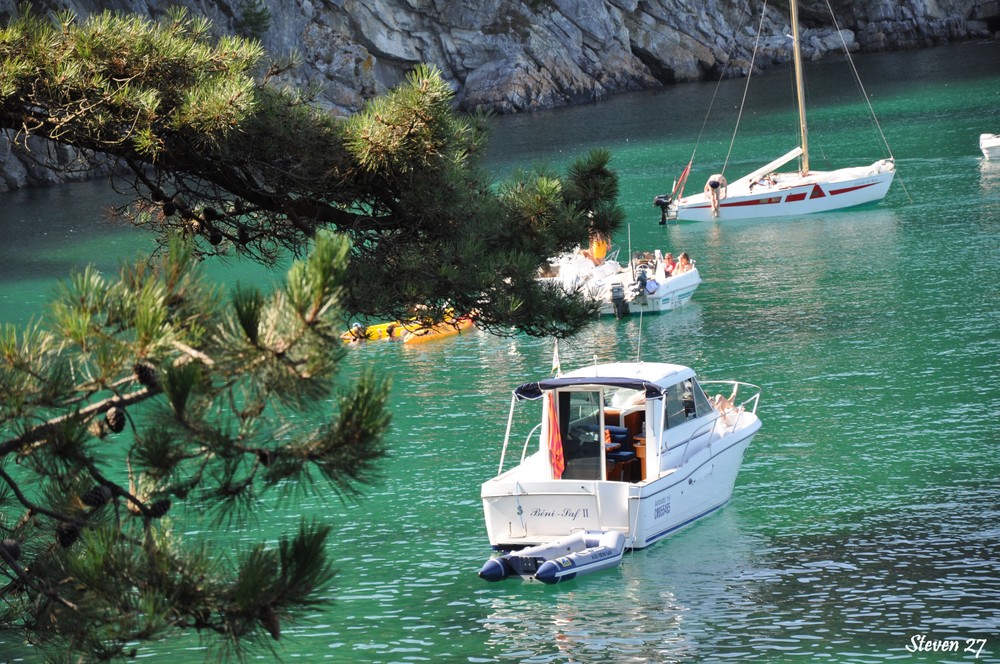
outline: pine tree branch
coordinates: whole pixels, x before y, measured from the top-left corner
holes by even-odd
[[[161,393],[163,389],[157,385],[144,387],[124,395],[115,395],[77,411],[54,418],[44,423],[28,429],[25,433],[0,443],[0,458],[12,453],[20,451],[28,445],[42,441],[58,427],[67,423],[84,421],[115,406],[123,407],[142,402]]]

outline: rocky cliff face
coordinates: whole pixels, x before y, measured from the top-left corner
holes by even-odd
[[[759,2],[754,3],[755,16],[741,14],[742,0],[215,0],[171,0],[209,18],[220,32],[235,32],[259,37],[273,56],[299,52],[305,63],[294,75],[293,83],[319,85],[323,101],[334,113],[346,115],[358,110],[366,100],[396,85],[416,63],[434,63],[454,85],[460,109],[513,113],[595,101],[625,92],[726,75],[746,74],[760,17]],[[850,50],[909,49],[986,36],[1000,28],[1000,0],[831,0],[837,23],[829,21],[825,0],[800,0],[804,55],[815,59],[846,42]],[[755,62],[761,69],[789,60],[787,2],[771,2],[760,27],[767,39]],[[157,0],[39,0],[32,3],[36,11],[68,9],[83,17],[101,7],[158,18],[168,4]],[[0,0],[0,22],[15,13],[20,0]],[[11,151],[0,143],[0,169]],[[16,180],[31,179],[28,168]],[[7,186],[21,186],[8,178]]]

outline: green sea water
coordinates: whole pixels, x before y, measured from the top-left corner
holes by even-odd
[[[350,349],[346,378],[368,366],[393,377],[391,452],[380,481],[346,504],[333,495],[266,502],[256,522],[221,531],[200,520],[198,508],[186,505],[184,537],[209,543],[223,556],[241,542],[274,541],[295,529],[302,515],[323,517],[335,527],[330,553],[341,570],[328,594],[332,604],[285,628],[275,651],[285,661],[378,662],[999,662],[1000,650],[1000,163],[982,159],[977,135],[1000,132],[1000,42],[854,57],[900,173],[884,203],[866,208],[807,217],[661,226],[652,198],[665,191],[698,146],[691,186],[698,188],[724,161],[744,81],[684,85],[581,107],[497,119],[487,165],[501,178],[519,165],[538,163],[560,168],[593,146],[611,149],[629,224],[615,246],[690,252],[704,280],[689,306],[665,315],[596,322],[559,348],[563,369],[597,361],[641,359],[686,363],[707,378],[744,380],[764,388],[759,413],[764,425],[747,453],[731,503],[714,515],[646,550],[627,555],[621,567],[553,587],[512,581],[490,584],[475,575],[489,553],[478,488],[497,468],[511,388],[550,373],[552,342],[520,336],[503,340],[478,332],[423,345],[376,344]],[[57,278],[90,261],[108,270],[150,244],[140,233],[101,222],[107,187],[94,183],[3,195],[0,205],[0,320],[22,323],[41,312]],[[839,62],[807,65],[813,168],[869,163],[883,156],[859,95]],[[764,93],[750,99],[728,169],[734,175],[777,157],[798,144],[787,71],[772,71],[753,83]],[[201,662],[210,654],[194,634],[139,648],[144,661]],[[209,269],[225,282],[278,278],[239,262]],[[0,661],[36,661],[31,650],[0,640]],[[715,112],[706,124],[705,111],[715,95]]]

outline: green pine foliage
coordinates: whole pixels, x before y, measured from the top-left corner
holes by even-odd
[[[177,9],[161,23],[107,12],[81,22],[61,13],[54,24],[27,11],[0,32],[0,124],[22,138],[37,136],[115,158],[130,175],[119,177],[119,187],[135,192],[135,202],[119,212],[133,223],[158,231],[164,242],[174,231],[195,239],[198,255],[245,255],[270,265],[289,253],[298,254],[321,229],[349,236],[352,268],[343,278],[342,302],[349,315],[370,320],[409,319],[417,307],[431,324],[456,313],[473,315],[479,327],[495,333],[568,336],[593,319],[594,310],[585,301],[536,284],[537,269],[551,256],[587,243],[592,235],[610,236],[623,225],[624,216],[617,204],[618,184],[607,150],[597,150],[572,164],[564,175],[543,167],[516,173],[509,182],[496,183],[479,166],[489,132],[489,117],[456,113],[453,88],[434,67],[418,65],[398,87],[347,119],[335,117],[314,103],[317,90],[294,90],[278,83],[288,64],[267,62],[258,42],[235,37],[214,38],[208,24]]]
[[[350,245],[343,237],[320,233],[308,255],[291,266],[285,287],[269,294],[239,287],[228,301],[205,283],[189,240],[174,236],[163,257],[138,260],[112,277],[87,268],[69,278],[58,291],[45,320],[21,329],[0,327],[0,558],[2,625],[56,658],[69,651],[90,661],[127,656],[137,643],[183,629],[218,635],[227,652],[244,655],[248,645],[280,638],[282,626],[319,602],[334,573],[325,555],[330,526],[307,522],[275,547],[255,545],[238,560],[208,556],[202,542],[185,543],[174,528],[176,513],[186,505],[228,519],[248,518],[266,490],[330,489],[347,498],[376,477],[390,419],[385,407],[389,385],[368,374],[335,390],[338,363],[342,357],[340,298]]]

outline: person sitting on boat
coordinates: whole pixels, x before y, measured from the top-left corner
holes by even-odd
[[[752,193],[754,186],[758,186],[773,187],[776,183],[773,173],[764,176],[755,182],[749,185],[749,189]]]
[[[694,267],[687,252],[682,252],[679,256],[678,262],[672,272],[673,277],[692,270]]]
[[[726,198],[727,183],[725,177],[721,174],[713,174],[709,179],[705,187],[705,195],[709,198],[714,216],[718,216],[719,212],[719,200]]]
[[[710,403],[715,407],[715,409],[721,412],[725,412],[734,409],[734,404],[730,399],[718,393],[714,398],[709,399]]]
[[[675,268],[677,263],[671,252],[669,252],[664,256],[663,263],[664,272],[667,277],[672,276],[672,273]]]

